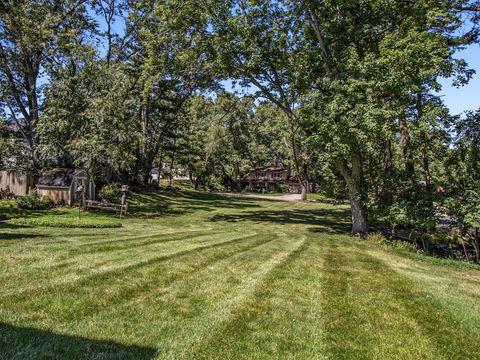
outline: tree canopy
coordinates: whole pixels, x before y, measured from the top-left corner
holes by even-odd
[[[437,94],[441,78],[450,78],[454,86],[466,85],[475,73],[463,59],[455,58],[458,50],[478,41],[480,8],[478,1],[422,0],[413,1],[345,0],[332,1],[158,0],[125,1],[121,0],[8,0],[0,4],[0,165],[37,171],[45,167],[82,167],[101,183],[117,181],[148,185],[152,169],[182,167],[195,188],[241,190],[241,181],[254,166],[289,166],[301,186],[304,200],[311,181],[327,196],[348,197],[352,210],[352,234],[365,234],[370,230],[369,217],[372,211],[381,215],[394,231],[400,226],[413,226],[427,230],[434,225],[439,206],[445,207],[466,226],[478,226],[480,203],[476,173],[479,158],[478,109],[462,115],[451,114]]]

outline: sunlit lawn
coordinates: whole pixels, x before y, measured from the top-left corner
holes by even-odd
[[[152,193],[135,196],[131,204],[132,213],[122,221],[123,227],[110,229],[67,229],[0,224],[0,359],[234,359],[317,359],[366,358],[389,359],[474,359],[480,357],[480,271],[474,268],[421,257],[347,236],[349,215],[346,207],[312,203],[293,203],[230,198],[192,192],[179,194]],[[15,213],[0,206],[0,212]]]

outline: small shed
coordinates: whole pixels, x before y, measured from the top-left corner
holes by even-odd
[[[67,169],[50,169],[41,173],[37,185],[37,191],[39,196],[45,196],[57,202],[64,203],[71,206],[76,202],[80,200],[80,196],[75,193],[76,189],[80,186],[83,186],[85,193],[85,200],[95,200],[95,184],[90,178],[85,170]]]

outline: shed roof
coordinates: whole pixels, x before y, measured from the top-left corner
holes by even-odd
[[[38,186],[57,187],[69,187],[75,177],[80,176],[84,177],[87,173],[83,170],[71,169],[51,169],[45,171],[41,173],[37,184]]]

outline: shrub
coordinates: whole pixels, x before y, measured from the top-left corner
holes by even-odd
[[[117,183],[113,183],[103,186],[103,187],[99,193],[99,195],[102,201],[107,202],[114,203],[118,203],[120,200],[122,194],[120,185]]]
[[[54,201],[47,197],[39,197],[36,189],[32,190],[25,196],[18,197],[15,201],[16,201],[16,205],[19,209],[30,210],[42,210],[51,208],[55,206]]]
[[[8,185],[5,189],[1,189],[0,187],[0,200],[10,200],[15,199],[15,194],[11,192],[9,187]]]
[[[385,244],[388,242],[386,238],[380,233],[370,233],[365,236],[365,241],[366,239],[369,243],[370,242],[378,244]]]
[[[289,189],[289,186],[286,184],[279,184],[278,186],[280,191],[283,193],[287,193]]]
[[[167,185],[164,190],[170,192],[174,192],[178,190],[177,187],[176,187],[172,185]]]
[[[405,189],[399,193],[394,195],[390,205],[385,208],[386,212],[386,220],[392,227],[392,231],[395,236],[395,230],[398,226],[411,227],[424,232],[434,228],[437,221],[432,193],[424,190],[426,189],[417,184],[405,184]]]

